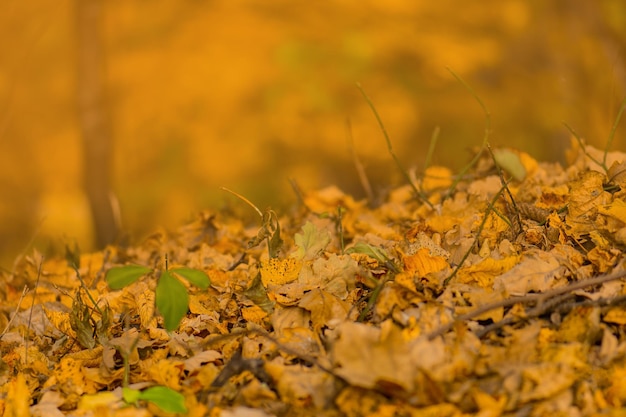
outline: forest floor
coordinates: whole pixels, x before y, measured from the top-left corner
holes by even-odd
[[[135,246],[110,246],[100,252],[81,255],[69,249],[66,259],[44,259],[37,251],[21,258],[0,277],[0,413],[4,416],[139,416],[180,414],[194,416],[570,416],[623,415],[626,402],[626,297],[624,259],[626,244],[626,155],[575,145],[568,152],[568,166],[538,162],[525,153],[502,149],[485,152],[461,177],[442,167],[429,167],[414,183],[392,190],[381,204],[358,201],[334,187],[302,194],[298,207],[288,214],[259,210],[259,225],[250,228],[228,212],[205,212],[173,233],[159,230]]]

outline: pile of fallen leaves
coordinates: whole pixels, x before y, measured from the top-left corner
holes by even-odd
[[[0,413],[5,416],[115,416],[170,415],[154,395],[136,396],[129,402],[124,389],[137,393],[150,387],[164,387],[179,395],[189,416],[567,416],[618,415],[626,399],[626,320],[623,251],[626,246],[626,154],[575,147],[568,153],[569,167],[537,162],[524,153],[505,150],[486,154],[460,179],[443,167],[430,167],[416,184],[392,190],[384,203],[372,208],[332,187],[305,195],[297,211],[283,218],[268,210],[254,228],[225,213],[201,213],[197,220],[174,233],[156,232],[137,247],[112,246],[101,252],[62,259],[44,259],[36,253],[18,260],[12,272],[1,275]],[[111,268],[130,264],[163,270],[166,259],[171,266],[202,270],[210,280],[210,288],[202,290],[182,281],[189,293],[188,310],[175,331],[167,332],[155,303],[156,271],[117,291],[110,290],[105,276]]]

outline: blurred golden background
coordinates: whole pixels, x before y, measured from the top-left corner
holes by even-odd
[[[458,169],[482,140],[485,117],[473,98],[445,68],[450,67],[475,89],[492,113],[492,145],[517,147],[542,160],[560,160],[570,137],[562,122],[572,125],[589,143],[603,148],[626,90],[626,3],[620,0],[570,1],[521,0],[468,2],[415,0],[298,2],[286,0],[31,0],[4,0],[0,17],[0,257],[5,267],[33,240],[44,249],[50,239],[75,239],[84,251],[97,248],[89,200],[107,198],[111,190],[118,201],[124,230],[138,238],[159,226],[174,227],[203,208],[219,208],[232,198],[218,188],[224,186],[242,193],[261,208],[282,206],[296,201],[287,179],[292,178],[305,190],[333,184],[362,197],[350,149],[350,136],[376,190],[401,182],[374,116],[354,84],[359,81],[378,109],[403,164],[420,169],[434,128],[442,128],[434,162]],[[612,148],[624,149],[626,123],[620,125]]]

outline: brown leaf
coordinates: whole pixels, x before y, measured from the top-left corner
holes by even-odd
[[[337,328],[337,338],[332,346],[332,356],[335,367],[335,372],[351,384],[360,387],[374,389],[389,384],[397,386],[400,391],[411,392],[414,388],[414,376],[416,369],[411,358],[411,352],[409,347],[403,339],[401,331],[389,322],[382,330],[366,324],[349,322],[345,322]]]

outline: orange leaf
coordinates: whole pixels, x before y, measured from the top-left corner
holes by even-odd
[[[425,248],[420,248],[414,255],[404,256],[403,259],[405,272],[410,273],[414,273],[422,277],[433,272],[438,272],[444,269],[448,266],[447,260],[442,256],[432,256],[429,249]]]

